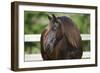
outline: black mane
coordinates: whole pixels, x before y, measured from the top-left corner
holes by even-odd
[[[73,26],[74,25],[73,21],[68,17],[66,16],[62,16],[57,18],[60,19],[63,24],[67,23],[70,27],[72,25]]]

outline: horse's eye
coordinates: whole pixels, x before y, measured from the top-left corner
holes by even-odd
[[[55,26],[51,29],[54,31],[56,31],[57,27]]]

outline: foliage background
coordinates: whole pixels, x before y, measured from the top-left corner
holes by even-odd
[[[41,33],[48,24],[49,23],[48,18],[47,16],[53,14],[55,14],[57,16],[66,16],[72,19],[75,24],[79,29],[82,35],[83,34],[90,34],[90,15],[89,14],[85,14],[73,13],[60,13],[56,12],[58,13],[54,12],[44,12],[30,11],[25,11],[24,14],[24,33],[25,35],[28,34],[26,35],[31,34],[41,34]],[[34,53],[32,54],[40,53],[40,43],[38,42],[26,42],[24,43],[25,49],[25,54],[31,54]],[[84,51],[90,51],[90,41],[83,41],[83,47]]]

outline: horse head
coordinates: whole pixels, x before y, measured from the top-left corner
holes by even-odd
[[[53,14],[52,13],[52,17],[50,16],[48,16],[49,22],[48,29],[48,33],[46,37],[46,41],[45,39],[46,43],[45,45],[45,49],[48,53],[52,53],[52,52],[54,49],[58,40],[62,37],[60,37],[61,35],[61,30],[60,32],[61,27],[60,23],[57,17]],[[60,36],[59,37],[59,35],[60,35]]]

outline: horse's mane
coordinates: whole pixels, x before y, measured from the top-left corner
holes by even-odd
[[[81,42],[80,44],[81,41],[80,32],[77,27],[76,27],[74,23],[69,17],[63,16],[62,17],[58,17],[59,21],[60,19],[61,27],[62,31],[68,41],[73,47],[78,48],[82,46],[80,46]]]

